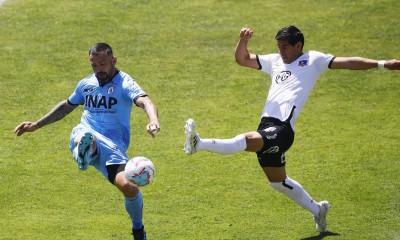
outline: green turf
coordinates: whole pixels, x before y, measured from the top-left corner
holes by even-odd
[[[314,49],[340,56],[360,56],[378,59],[400,58],[398,15],[400,2],[395,0],[330,1],[326,0],[282,1],[241,1],[205,0],[183,1],[142,0],[80,1],[6,0],[0,8],[0,104],[1,134],[0,172],[0,239],[130,239],[130,221],[125,211],[121,194],[93,168],[81,173],[72,159],[68,146],[70,129],[78,123],[82,107],[61,121],[19,138],[11,132],[22,120],[36,120],[71,93],[79,80],[91,72],[86,52],[93,43],[101,41],[111,44],[118,59],[118,67],[133,76],[159,107],[161,131],[154,140],[145,131],[146,117],[141,109],[135,108],[132,118],[132,143],[128,152],[130,156],[145,155],[154,162],[157,172],[154,183],[142,190],[145,200],[144,219],[149,239],[261,239],[400,239],[399,188],[400,157],[399,106],[400,89],[398,85],[400,73],[376,69],[365,71],[334,70],[322,75],[296,124],[296,141],[287,155],[287,170],[290,177],[299,181],[316,200],[328,199],[332,204],[329,233],[322,235],[315,232],[311,215],[271,188],[258,165],[255,155],[247,152],[226,157],[204,152],[188,157],[181,151],[184,142],[183,125],[188,117],[195,118],[201,136],[224,138],[255,129],[266,97],[269,78],[266,74],[238,66],[234,60],[234,50],[241,27],[250,26],[256,31],[249,45],[250,51],[261,54],[277,51],[274,36],[281,27],[294,24],[304,31],[306,40],[305,49]]]

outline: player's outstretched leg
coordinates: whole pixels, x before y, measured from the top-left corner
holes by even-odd
[[[195,123],[193,119],[188,119],[186,122],[185,127],[185,131],[186,139],[185,143],[184,148],[185,153],[189,155],[197,152],[197,145],[199,140],[199,136],[195,128]]]
[[[314,216],[315,224],[316,222],[316,227],[317,231],[322,232],[326,232],[328,225],[326,218],[327,215],[331,207],[328,201],[322,201],[318,203],[320,210],[318,216]]]
[[[217,139],[213,138],[207,139],[201,139],[199,135],[196,130],[195,123],[193,119],[187,119],[185,126],[185,131],[186,139],[185,143],[184,148],[185,153],[189,155],[195,153],[199,151],[207,151],[215,153],[227,155],[232,154],[246,150],[247,144],[245,134],[240,134],[233,138],[227,139]]]
[[[76,161],[77,161],[78,167],[80,170],[85,171],[88,167],[91,160],[92,150],[93,141],[93,137],[91,133],[90,132],[86,132],[82,137],[80,141],[76,147],[75,148],[73,154]]]

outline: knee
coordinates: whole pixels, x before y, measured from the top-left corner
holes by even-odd
[[[121,173],[118,173],[115,179],[114,184],[123,194],[125,197],[130,198],[136,197],[139,191],[139,189],[128,182],[123,173],[124,172],[119,172]]]
[[[247,145],[246,151],[256,152],[261,150],[263,148],[264,144],[264,142],[262,136],[257,132],[249,132],[245,134],[244,135],[246,141],[246,145]]]

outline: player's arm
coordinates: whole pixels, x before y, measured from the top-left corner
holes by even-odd
[[[73,111],[78,105],[73,105],[68,102],[68,100],[63,100],[58,104],[49,112],[41,118],[35,122],[24,121],[15,128],[13,132],[17,134],[17,136],[20,136],[26,132],[32,132],[44,126],[57,121],[61,119]]]
[[[160,130],[160,127],[158,119],[158,110],[154,103],[152,101],[148,96],[142,96],[144,97],[140,97],[136,100],[136,104],[144,110],[149,120],[149,122],[146,127],[147,130],[149,134],[153,137],[154,137],[156,133]]]
[[[257,60],[257,56],[254,54],[249,53],[247,46],[248,42],[252,36],[253,35],[253,31],[249,28],[242,28],[240,31],[240,38],[237,44],[235,52],[235,58],[237,63],[242,66],[247,67],[258,69],[260,68],[259,64]]]
[[[330,68],[335,69],[340,69],[359,70],[363,70],[375,68],[379,67],[378,61],[376,60],[366,58],[358,57],[338,57],[334,58],[330,66]],[[390,60],[382,62],[383,67],[392,70],[400,70],[400,61],[395,59],[391,60]]]

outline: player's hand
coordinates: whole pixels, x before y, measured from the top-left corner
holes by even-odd
[[[400,70],[400,61],[395,59],[391,60],[385,61],[384,67],[390,70]]]
[[[32,132],[38,129],[37,122],[31,122],[25,121],[20,124],[14,129],[14,133],[15,133],[18,135],[16,136],[20,136],[26,132]]]
[[[240,38],[246,41],[247,41],[252,37],[253,33],[253,31],[249,28],[242,28],[240,31]]]
[[[160,131],[160,127],[158,122],[152,122],[150,123],[146,126],[146,127],[149,134],[154,138],[156,134]]]

